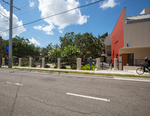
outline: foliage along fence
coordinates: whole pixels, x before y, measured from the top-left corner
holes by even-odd
[[[18,66],[19,62],[19,59],[17,58],[13,58],[13,62],[12,60],[13,64],[13,66]]]
[[[44,62],[42,63],[42,58],[38,58],[32,59],[32,63],[31,65],[30,62],[31,59],[27,58],[22,58],[21,60],[21,64],[19,64],[19,59],[17,58],[15,59],[13,59],[13,63],[14,65],[12,66],[24,66],[39,67],[37,68],[44,67],[48,68],[51,67],[65,69],[67,68],[72,69],[79,69],[77,65],[77,59],[73,59],[63,58],[60,59],[60,67],[57,66],[58,62],[57,63],[57,59],[50,59],[46,58],[48,59],[45,58],[45,65]],[[82,62],[82,58],[81,61],[81,67],[80,69],[84,70],[88,70],[90,69],[89,60],[85,61],[87,62]],[[97,62],[96,59],[92,59],[92,67],[91,69],[93,70],[97,68],[96,65]],[[110,67],[104,67],[102,68],[103,64],[102,66],[102,62],[100,63],[98,64],[100,64],[100,68],[103,69],[104,69],[108,68],[107,69]],[[5,58],[5,65],[8,65],[8,59]],[[43,64],[43,66],[41,65]]]
[[[8,58],[5,58],[5,65],[8,65]]]
[[[21,62],[21,66],[29,66],[29,59],[27,58],[22,58]]]

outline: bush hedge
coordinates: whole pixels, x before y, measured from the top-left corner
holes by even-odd
[[[90,64],[88,64],[84,66],[80,69],[83,70],[90,70]],[[92,65],[91,68],[91,70],[95,70],[97,67],[94,65]]]

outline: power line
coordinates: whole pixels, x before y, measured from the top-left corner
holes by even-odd
[[[9,5],[12,5],[6,1],[2,0],[4,2]],[[19,10],[20,10],[20,9],[14,6],[11,7],[13,7]]]
[[[4,3],[2,4],[0,5],[3,6],[6,4]],[[2,1],[3,0],[1,0],[1,1]]]
[[[9,20],[10,20],[8,17],[1,13],[0,14]]]
[[[56,16],[62,14],[64,14],[71,11],[82,8],[93,5],[94,4],[98,3],[104,0],[98,0],[98,1],[88,4],[74,8],[66,11],[64,11],[60,13],[55,14],[53,15],[42,18],[41,18],[37,20],[32,21],[28,23],[22,24],[24,25],[17,26],[13,28],[11,29],[13,29],[23,26],[31,24],[45,19]],[[8,29],[4,31],[1,31],[0,33],[10,30]]]
[[[39,10],[37,7],[36,9],[22,13],[18,14],[15,14],[18,16],[32,12]],[[57,3],[53,4],[52,4],[45,6],[41,7],[43,8],[51,6],[57,5],[61,3],[66,2],[64,1],[60,2]],[[30,7],[28,6],[30,5],[26,6],[26,7]],[[24,8],[25,8],[25,7],[24,6]]]
[[[63,1],[49,5],[48,6],[49,6],[56,5],[64,2],[66,1]],[[30,7],[30,4],[27,5],[20,8],[21,9],[28,7]],[[32,11],[28,11],[30,12],[35,11],[35,10],[30,10]],[[37,2],[33,2],[36,4],[37,4]],[[45,7],[43,7],[41,8],[47,7],[47,6],[43,6]],[[38,7],[36,10],[39,10]],[[26,12],[24,13],[23,14],[24,14],[28,13]],[[20,15],[21,15],[21,14],[17,14]],[[14,11],[16,11],[15,9]]]

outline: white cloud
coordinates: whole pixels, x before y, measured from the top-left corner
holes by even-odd
[[[31,42],[29,43],[36,45],[42,45],[33,38],[28,40]]]
[[[88,2],[90,1],[86,1],[86,4],[90,3]]]
[[[108,1],[104,1],[100,6],[100,8],[105,9],[109,8],[110,6],[112,8],[116,6],[118,3],[115,2],[115,0],[106,0]]]
[[[29,0],[29,5],[30,7],[34,7],[35,5],[35,3]]]
[[[63,30],[59,30],[60,33],[63,33]]]
[[[55,28],[53,24],[49,24],[51,25],[43,26],[44,25],[40,26],[42,25],[34,26],[35,29],[39,30],[43,30],[45,32],[47,33],[45,34],[52,35],[54,34],[52,30]]]
[[[8,36],[8,31],[4,32],[1,33],[1,31],[4,31],[9,29],[9,20],[3,16],[1,14],[0,16],[0,36],[4,37]],[[14,29],[13,30],[13,37],[17,35],[19,36],[19,34],[27,30],[22,26]],[[19,21],[17,16],[13,14],[13,27],[15,27],[19,26],[23,24],[21,20]],[[0,6],[0,12],[5,15],[5,16],[9,18],[9,11],[8,11],[1,6],[1,3]]]
[[[92,3],[96,1],[97,0],[92,0]]]
[[[35,29],[42,30],[42,26],[40,25],[36,26],[34,26]]]
[[[80,9],[76,9],[76,10],[71,11],[64,14],[59,15],[44,19],[44,21],[48,23],[48,25],[44,27],[43,25],[41,30],[46,31],[47,34],[55,34],[51,31],[56,28],[57,28],[60,33],[62,33],[62,30],[66,27],[72,24],[81,25],[82,25],[87,22],[87,19],[89,16],[82,15]],[[79,1],[73,0],[39,0],[39,5],[38,7],[41,12],[41,16],[42,18],[50,16],[61,12],[69,10],[75,8],[79,6]]]

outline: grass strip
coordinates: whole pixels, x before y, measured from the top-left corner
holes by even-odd
[[[92,73],[88,72],[84,72],[70,71],[54,70],[50,70],[36,69],[31,69],[17,68],[4,68],[7,69],[11,69],[24,70],[32,71],[45,72],[47,73],[52,72],[65,73],[81,74],[95,75],[100,75],[111,76],[115,76],[128,77],[133,77],[146,78],[150,78],[150,76],[142,75],[138,75],[124,74],[117,74],[103,73],[96,73],[90,72]]]

